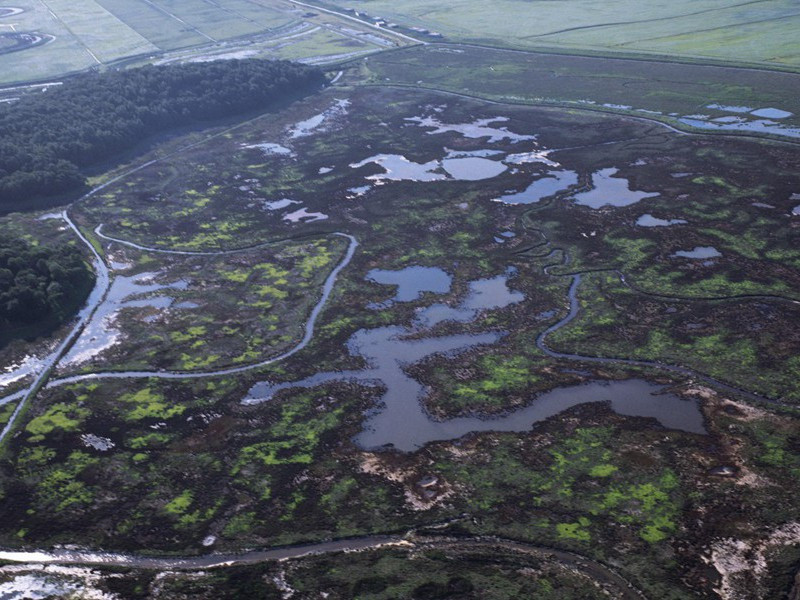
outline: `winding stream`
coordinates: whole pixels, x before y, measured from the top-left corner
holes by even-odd
[[[418,551],[430,550],[471,551],[483,551],[500,550],[528,555],[538,560],[554,561],[576,570],[604,585],[614,588],[624,600],[641,600],[647,597],[614,569],[580,554],[548,547],[495,537],[441,537],[419,535],[412,531],[405,535],[384,535],[366,536],[302,545],[290,546],[232,554],[215,554],[191,557],[147,557],[127,554],[109,553],[78,549],[28,552],[0,551],[0,560],[19,563],[41,564],[109,566],[158,570],[198,570],[212,568],[223,568],[300,558],[308,556],[344,552],[373,550],[393,546]]]

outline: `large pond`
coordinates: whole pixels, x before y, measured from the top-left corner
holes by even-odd
[[[444,270],[434,267],[414,266],[399,270],[388,270],[374,269],[368,272],[366,279],[380,284],[397,286],[396,294],[389,302],[407,302],[419,299],[424,292],[440,293],[446,293],[450,290],[452,279]]]
[[[359,370],[318,373],[299,381],[279,383],[261,382],[252,387],[243,402],[251,405],[269,401],[280,391],[297,388],[311,388],[335,381],[355,381],[363,385],[383,388],[378,406],[367,413],[363,430],[355,437],[356,444],[365,449],[393,448],[405,452],[413,451],[430,442],[457,439],[471,432],[492,431],[527,431],[534,424],[579,404],[605,402],[618,414],[652,418],[666,428],[698,433],[705,433],[702,415],[696,402],[684,400],[656,385],[640,380],[613,382],[597,382],[558,389],[532,398],[529,406],[496,418],[464,417],[439,421],[432,418],[424,408],[425,387],[406,373],[403,368],[433,355],[453,355],[478,346],[498,343],[506,334],[497,331],[424,338],[410,337],[445,320],[474,321],[482,309],[503,307],[524,300],[524,295],[508,288],[508,279],[516,274],[511,267],[502,276],[470,282],[468,295],[455,307],[437,303],[420,311],[413,328],[390,326],[357,331],[347,343],[348,352],[365,360],[367,367]],[[427,287],[443,290],[451,284],[438,272],[422,273],[432,278],[428,284],[411,285],[410,269],[400,271],[372,271],[369,278],[399,287],[396,297],[414,299]]]

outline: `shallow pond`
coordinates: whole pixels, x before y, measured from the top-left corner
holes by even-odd
[[[545,198],[566,190],[571,186],[578,184],[578,178],[577,173],[567,170],[559,170],[555,171],[551,171],[542,177],[536,180],[521,192],[509,193],[495,199],[495,201],[507,204],[530,204],[535,203]]]
[[[637,226],[648,227],[656,227],[669,226],[688,223],[687,221],[682,219],[661,219],[649,214],[644,214],[637,219],[636,224]]]
[[[335,101],[330,107],[323,112],[295,124],[289,128],[289,136],[293,139],[309,136],[327,120],[347,114],[347,109],[350,104],[349,100],[343,99]]]
[[[510,119],[503,117],[494,117],[477,120],[471,123],[445,124],[432,115],[427,117],[411,117],[404,120],[416,123],[421,127],[434,129],[426,133],[433,135],[449,132],[456,132],[467,138],[474,139],[481,139],[485,138],[487,142],[492,143],[507,140],[512,143],[535,140],[537,136],[531,135],[517,134],[509,131],[506,127],[493,127],[492,124],[505,122]]]
[[[689,251],[681,250],[675,252],[672,256],[693,259],[707,259],[719,257],[723,255],[715,248],[710,246],[706,247],[699,246]]]
[[[791,112],[771,107],[763,108],[751,111],[751,114],[755,116],[770,119],[782,119],[787,118],[794,115]]]
[[[462,158],[447,158],[443,159],[442,164],[443,168],[455,179],[463,181],[475,181],[493,178],[499,175],[507,170],[507,166],[502,163],[497,161],[479,157],[464,157]]]
[[[597,209],[607,206],[622,207],[634,204],[646,198],[658,196],[660,194],[631,190],[627,178],[615,177],[618,172],[617,168],[606,168],[592,174],[593,189],[573,195],[577,204]]]
[[[105,298],[91,318],[71,349],[61,362],[62,366],[80,363],[93,357],[117,343],[121,334],[112,324],[112,320],[121,309],[149,307],[163,310],[172,304],[173,298],[163,295],[156,295],[144,298],[130,298],[170,289],[186,289],[187,285],[186,281],[178,281],[168,284],[152,283],[155,273],[141,273],[130,277],[118,275],[114,279]]]
[[[284,146],[274,143],[262,143],[258,144],[243,145],[244,148],[261,150],[264,155],[273,155],[291,157],[295,156],[294,152],[290,149]]]
[[[262,206],[266,210],[272,211],[281,210],[290,206],[293,204],[299,204],[299,201],[284,198],[279,200],[269,201],[264,201]]]
[[[410,160],[401,155],[391,154],[379,154],[350,165],[351,168],[357,169],[371,163],[376,164],[384,169],[386,173],[368,176],[367,179],[375,181],[399,181],[406,180],[426,182],[446,179],[445,173],[435,172],[441,168],[440,162],[435,160],[425,163],[417,163]]]
[[[282,217],[283,220],[293,223],[309,223],[329,219],[327,214],[316,212],[309,212],[305,206],[295,211],[287,214]]]

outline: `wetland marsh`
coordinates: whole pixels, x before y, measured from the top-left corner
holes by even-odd
[[[69,207],[69,216],[109,272],[80,330],[9,427],[1,467],[0,544],[10,552],[76,545],[79,552],[109,551],[120,568],[172,568],[168,559],[134,557],[170,554],[203,568],[248,549],[299,545],[285,556],[360,546],[345,566],[336,555],[305,557],[286,565],[233,566],[191,578],[165,575],[177,595],[233,572],[273,593],[279,580],[299,591],[336,590],[339,596],[464,593],[489,581],[543,597],[585,597],[605,586],[620,598],[626,581],[651,598],[712,597],[720,587],[762,598],[791,586],[788,566],[797,564],[798,409],[800,278],[797,205],[800,153],[793,144],[737,137],[681,134],[655,121],[585,111],[488,103],[429,90],[373,86],[336,87],[176,151],[153,154],[137,168]],[[44,345],[7,350],[6,387],[30,380],[49,356]],[[742,546],[762,554],[766,569],[747,578],[725,570]],[[492,559],[475,548],[499,537],[505,550]],[[314,589],[307,572],[337,566]],[[430,544],[415,537],[429,525],[444,538]],[[452,564],[481,565],[461,582]],[[403,546],[378,547],[403,540],[422,549],[412,560]],[[0,588],[22,574],[2,566]],[[429,575],[407,572],[427,560]],[[131,570],[118,580],[150,577]]]

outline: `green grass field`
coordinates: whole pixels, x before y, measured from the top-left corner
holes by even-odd
[[[298,15],[290,12],[287,5],[253,0],[227,0],[223,3],[206,0],[19,0],[13,3],[25,12],[0,19],[0,33],[33,32],[52,35],[56,39],[45,45],[0,56],[0,84],[54,77],[131,56],[208,44],[270,31],[297,20]]]
[[[799,5],[791,0],[683,0],[644,4],[635,0],[611,0],[600,3],[588,0],[535,0],[524,2],[517,0],[496,0],[490,3],[471,0],[452,0],[448,2],[425,0],[325,0],[319,4],[340,10],[351,8],[407,26],[420,27],[440,32],[449,39],[523,48],[550,47],[652,53],[798,66],[800,62],[800,47],[797,43]]]

